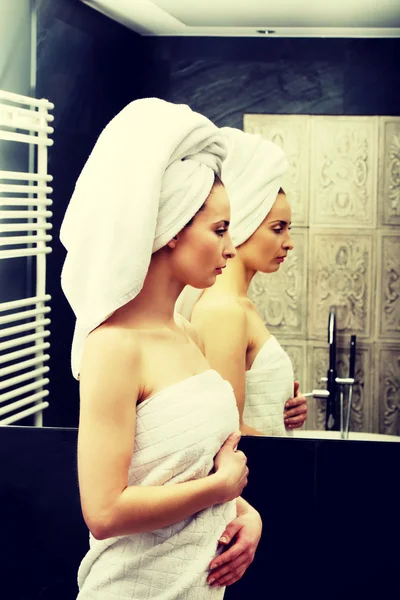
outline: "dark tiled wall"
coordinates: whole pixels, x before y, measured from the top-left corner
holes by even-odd
[[[10,0],[5,0],[0,5],[0,89],[10,92],[23,95],[30,95],[31,37],[31,6],[29,0],[22,0],[16,5]],[[7,302],[20,298],[31,295],[30,279],[29,275],[31,262],[30,258],[15,258],[6,260],[0,260],[0,303]],[[29,172],[29,148],[27,144],[0,140],[0,170]]]
[[[243,113],[319,114],[346,115],[400,115],[400,103],[397,91],[400,87],[400,39],[280,39],[180,38],[172,40],[159,39],[154,44],[154,51],[164,63],[164,68],[168,75],[168,86],[164,85],[164,92],[170,101],[188,103],[195,109],[204,113],[217,124],[242,127]]]

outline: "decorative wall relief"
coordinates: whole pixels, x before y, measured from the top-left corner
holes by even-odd
[[[310,166],[311,206],[310,224],[322,224],[371,227],[375,225],[377,149],[377,121],[368,117],[314,117],[311,124],[311,162]]]
[[[266,139],[271,140],[278,144],[285,152],[289,163],[289,167],[283,182],[283,187],[291,203],[293,223],[297,226],[304,226],[308,224],[309,189],[308,182],[309,160],[309,145],[308,147],[310,117],[306,115],[287,115],[283,116],[275,115],[244,115],[244,132],[261,134]]]
[[[286,260],[277,272],[268,274],[257,273],[250,286],[249,295],[271,333],[284,334],[288,337],[305,337],[307,329],[306,317],[307,313],[306,302],[306,279],[307,231],[301,230],[293,233],[294,249],[288,255]]]
[[[379,395],[379,418],[380,424],[379,429],[381,433],[393,435],[400,435],[400,346],[396,347],[384,348],[380,350],[379,359],[379,387],[378,391]]]
[[[345,232],[341,230],[331,231],[325,234],[319,228],[318,232],[314,232],[311,240],[309,278],[309,331],[312,336],[326,336],[329,310],[332,305],[336,308],[337,330],[341,333],[354,333],[364,337],[369,337],[371,332],[371,291],[373,279],[373,250],[374,246],[372,233]]]
[[[374,427],[372,409],[372,385],[371,352],[369,347],[358,347],[356,355],[355,383],[353,387],[350,423],[350,430],[363,432],[369,431]],[[311,351],[312,356],[311,363],[313,375],[310,379],[310,389],[326,389],[326,383],[321,383],[321,378],[326,377],[329,364],[329,350],[325,347],[315,346]],[[326,401],[312,398],[308,401],[309,411],[315,413],[316,429],[325,430]],[[339,377],[348,377],[349,371],[349,350],[345,347],[339,347],[337,351],[337,371]],[[344,424],[347,417],[348,403],[348,386],[343,386]],[[338,393],[337,402],[340,403],[340,393]]]
[[[380,323],[379,330],[381,337],[386,338],[395,338],[399,336],[400,332],[400,235],[386,233],[381,236],[380,242],[381,244],[380,264],[378,280],[381,287],[380,292],[380,303],[378,303],[378,314]]]
[[[380,217],[383,225],[400,225],[400,118],[380,117],[380,154],[381,158],[380,179],[378,206],[380,210]]]

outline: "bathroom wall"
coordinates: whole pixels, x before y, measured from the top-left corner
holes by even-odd
[[[169,39],[161,38],[153,41],[153,59],[163,66],[164,78],[161,90],[170,99],[177,102],[189,102],[193,108],[205,114],[219,125],[242,127],[244,113],[269,114],[359,115],[400,115],[400,107],[397,91],[400,83],[400,39],[335,39],[181,38]]]
[[[21,0],[17,2],[10,0],[4,0],[0,5],[0,89],[10,92],[29,96],[32,90],[31,67],[31,0]],[[32,260],[24,258],[16,258],[8,260],[0,260],[0,303],[10,301],[30,295],[31,288],[30,271],[29,266]],[[21,171],[29,171],[29,147],[25,144],[0,140],[0,170]]]
[[[34,59],[32,49],[35,43],[34,34],[31,27],[34,4],[34,0],[21,0],[17,2],[10,0],[4,0],[0,4],[0,89],[9,92],[29,96],[34,95],[35,86]],[[34,295],[33,278],[34,257],[20,258],[4,259],[0,260],[0,303],[7,302]],[[0,170],[28,172],[32,153],[32,149],[26,144],[0,140]],[[33,421],[33,417],[27,417],[19,423],[29,425]]]
[[[49,173],[54,176],[53,211],[53,250],[48,259],[48,291],[51,295],[51,314],[50,407],[44,412],[44,425],[75,426],[78,422],[79,388],[71,373],[70,362],[70,352],[75,318],[60,288],[60,275],[66,252],[59,240],[59,229],[77,178],[98,136],[105,125],[120,109],[132,100],[146,94],[144,88],[142,38],[131,31],[105,17],[77,0],[37,0],[37,96],[47,98],[54,103],[54,144],[49,152]]]

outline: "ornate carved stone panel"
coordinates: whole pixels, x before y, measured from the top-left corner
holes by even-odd
[[[400,435],[400,344],[397,346],[392,346],[380,349],[379,354],[379,375],[378,379],[379,383],[376,401],[379,401],[379,430],[381,434]]]
[[[309,265],[309,336],[326,337],[327,333],[328,316],[330,307],[335,305],[337,320],[337,332],[347,334],[357,334],[362,337],[366,338],[371,336],[371,296],[373,283],[374,267],[373,261],[374,253],[374,239],[373,232],[358,233],[354,231],[346,233],[341,230],[332,230],[327,234],[321,229],[311,232],[310,256]]]
[[[378,284],[380,287],[380,294],[378,294],[377,313],[379,320],[379,336],[385,338],[396,338],[400,339],[400,235],[390,234],[381,234],[380,243],[381,248],[380,257],[380,263],[378,269]]]
[[[352,430],[400,434],[400,235],[398,227],[400,223],[400,117],[328,117],[304,115],[244,115],[244,131],[258,133],[282,146],[288,157],[290,165],[284,185],[292,202],[294,223],[301,226],[294,234],[296,249],[277,273],[268,275],[258,274],[253,281],[250,294],[265,322],[288,352],[304,392],[320,386],[318,378],[326,375],[328,352],[326,341],[329,307],[336,307],[338,341],[349,340],[350,334],[357,333],[358,343],[356,385],[353,391]],[[309,398],[309,413],[306,429],[324,428],[325,403]],[[347,374],[348,348],[338,353],[338,371]],[[381,230],[376,229],[378,215]]]
[[[384,210],[380,210],[380,217],[382,225],[400,225],[400,118],[388,117],[380,117],[380,174],[379,207]]]
[[[277,272],[268,274],[258,273],[254,277],[249,290],[249,295],[271,333],[277,334],[279,340],[281,334],[286,334],[286,337],[300,337],[305,336],[307,327],[306,318],[307,313],[306,300],[306,264],[308,231],[301,230],[293,234],[295,249],[289,253],[288,257]]]
[[[309,189],[308,183],[309,161],[309,123],[310,117],[306,115],[260,115],[244,114],[244,131],[250,133],[257,133],[281,146],[285,152],[290,166],[284,178],[283,186],[292,205],[292,215],[294,224],[298,226],[304,226],[308,224]]]
[[[369,347],[357,347],[356,362],[355,383],[353,387],[350,423],[350,430],[363,432],[370,431],[372,426],[372,387],[371,351]],[[326,377],[329,364],[329,351],[327,345],[323,347],[316,345],[309,349],[311,356],[309,363],[311,370],[309,378],[310,391],[314,389],[326,389],[326,383],[321,383],[320,378]],[[326,400],[309,399],[309,410],[315,413],[316,429],[325,429]],[[349,369],[349,349],[339,346],[337,350],[337,371],[339,377],[348,377]],[[344,423],[347,416],[349,394],[347,385],[343,393],[344,405]],[[340,404],[340,396],[338,392],[336,401]]]
[[[311,122],[311,159],[310,174],[311,224],[355,226],[374,227],[376,222],[375,213],[377,154],[377,120],[370,117],[314,117]]]

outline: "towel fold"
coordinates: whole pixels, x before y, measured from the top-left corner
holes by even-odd
[[[76,316],[76,322],[71,357],[73,376],[78,377],[84,342],[87,335],[119,308],[134,298],[142,289],[152,254],[167,244],[187,223],[204,203],[212,188],[215,173],[220,175],[222,161],[226,154],[226,144],[220,131],[205,117],[193,111],[186,105],[177,105],[155,98],[134,101],[124,108],[103,130],[78,179],[61,228],[60,238],[67,251],[61,279],[62,288]]]
[[[225,127],[221,129],[228,146],[228,153],[222,169],[222,180],[226,188],[231,204],[231,221],[230,232],[234,246],[237,247],[244,243],[256,230],[261,224],[272,208],[282,183],[282,177],[289,165],[282,149],[276,144],[263,138],[257,134],[250,134],[233,128]]]

